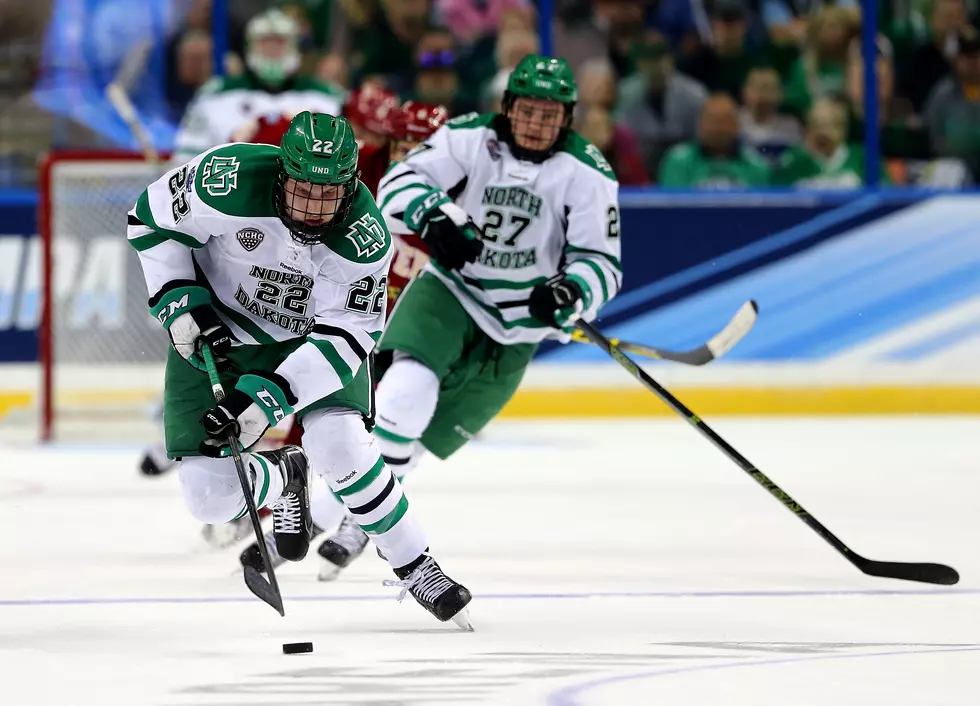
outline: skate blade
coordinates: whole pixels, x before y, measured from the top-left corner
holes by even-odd
[[[318,576],[318,580],[322,582],[328,582],[336,580],[341,570],[338,566],[326,560],[321,560],[321,565]]]
[[[454,623],[463,630],[469,632],[476,632],[470,620],[468,608],[465,607],[450,619]]]

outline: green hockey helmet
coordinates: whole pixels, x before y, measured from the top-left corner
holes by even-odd
[[[506,128],[504,137],[517,158],[533,161],[542,161],[555,152],[570,129],[578,92],[574,74],[565,59],[529,54],[520,61],[509,76],[502,103],[502,111],[505,118]],[[555,140],[547,147],[532,149],[520,146],[514,136],[515,126],[510,115],[514,104],[520,97],[559,103],[565,108],[561,128]]]
[[[508,78],[505,96],[526,97],[555,101],[560,103],[574,105],[577,100],[577,86],[573,72],[564,58],[552,58],[539,55],[529,54],[519,62]]]
[[[322,241],[334,227],[339,227],[346,219],[352,207],[358,184],[358,149],[351,126],[345,118],[304,111],[293,118],[280,143],[280,169],[274,196],[275,205],[278,216],[298,242],[310,245]]]

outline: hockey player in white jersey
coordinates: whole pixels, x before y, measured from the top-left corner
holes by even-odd
[[[233,141],[234,132],[244,125],[261,117],[271,118],[286,114],[291,117],[302,110],[338,115],[344,98],[341,90],[300,73],[299,29],[296,21],[282,10],[271,9],[250,20],[246,28],[246,55],[244,75],[214,78],[203,86],[189,107],[178,130],[174,153],[175,162],[182,163],[212,147]]]
[[[182,459],[179,475],[184,502],[196,519],[213,524],[228,522],[246,513],[243,492],[224,441],[232,431],[241,444],[257,507],[272,508],[277,549],[282,557],[296,562],[306,555],[310,543],[309,470],[311,465],[392,565],[402,587],[441,621],[453,619],[467,626],[468,590],[445,575],[429,553],[427,541],[396,478],[388,468],[364,421],[371,416],[371,381],[367,359],[385,323],[386,276],[392,252],[391,237],[373,198],[357,177],[357,145],[346,119],[304,112],[295,117],[279,147],[230,143],[210,150],[168,173],[146,189],[129,215],[129,241],[138,252],[147,283],[150,310],[171,336],[165,379],[164,418],[168,456]],[[256,452],[253,447],[271,425],[295,412],[305,429],[305,450],[295,446]],[[198,350],[207,343],[224,366],[220,377],[230,394],[216,404]]]
[[[279,9],[272,9],[253,17],[246,29],[247,48],[245,73],[241,76],[214,78],[203,87],[187,110],[178,131],[173,158],[174,167],[211,148],[229,142],[241,141],[237,135],[250,125],[256,125],[260,119],[273,120],[285,115],[286,122],[303,110],[339,115],[343,99],[342,92],[336,88],[300,74],[299,29],[294,19]],[[154,443],[144,450],[139,465],[143,475],[156,476],[168,471],[175,465],[167,459],[163,443]],[[207,526],[204,533],[207,541],[215,546],[223,546],[234,540],[237,531],[234,526]],[[153,416],[159,418],[158,410]]]
[[[531,55],[521,61],[509,78],[501,114],[469,115],[450,121],[388,172],[379,184],[378,201],[391,233],[419,233],[428,246],[432,260],[401,295],[377,349],[393,352],[393,362],[378,383],[376,436],[386,462],[400,478],[415,465],[424,449],[445,460],[495,417],[516,390],[538,343],[549,337],[567,342],[576,318],[591,319],[619,290],[621,283],[618,183],[600,150],[569,129],[577,92],[574,76],[564,60]],[[318,551],[324,562],[320,578],[331,579],[366,547],[367,538],[348,517]]]

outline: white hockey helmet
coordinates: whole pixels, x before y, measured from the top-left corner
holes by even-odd
[[[275,86],[283,83],[299,70],[301,60],[299,48],[299,27],[293,18],[280,9],[270,9],[252,18],[246,27],[246,62],[249,69],[264,83]],[[268,43],[261,41],[267,38],[279,38],[284,46],[281,51],[270,53]]]

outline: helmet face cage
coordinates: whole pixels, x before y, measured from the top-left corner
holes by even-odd
[[[530,54],[521,60],[509,76],[502,104],[504,117],[505,139],[518,159],[541,162],[558,150],[571,127],[573,112],[577,99],[577,87],[573,72],[565,60]],[[533,102],[527,118],[515,120],[511,113],[519,99],[527,99]],[[564,115],[559,115],[551,110],[548,104],[564,107]],[[518,145],[517,138],[525,142],[526,146]],[[552,141],[542,138],[553,135]]]
[[[506,91],[502,103],[502,109],[508,134],[503,136],[518,159],[535,162],[542,162],[556,152],[564,141],[572,124],[575,103],[562,102],[525,96],[518,96]],[[528,117],[512,115],[517,101],[522,98],[526,98],[538,104]],[[551,106],[557,111],[554,121],[549,116]],[[555,136],[549,141],[544,138],[553,132]],[[518,143],[519,138],[525,145]]]
[[[280,169],[273,195],[274,204],[278,217],[289,230],[294,240],[303,245],[314,245],[322,242],[335,229],[341,227],[351,213],[358,184],[359,172],[344,184],[315,184],[289,177],[284,170]]]

